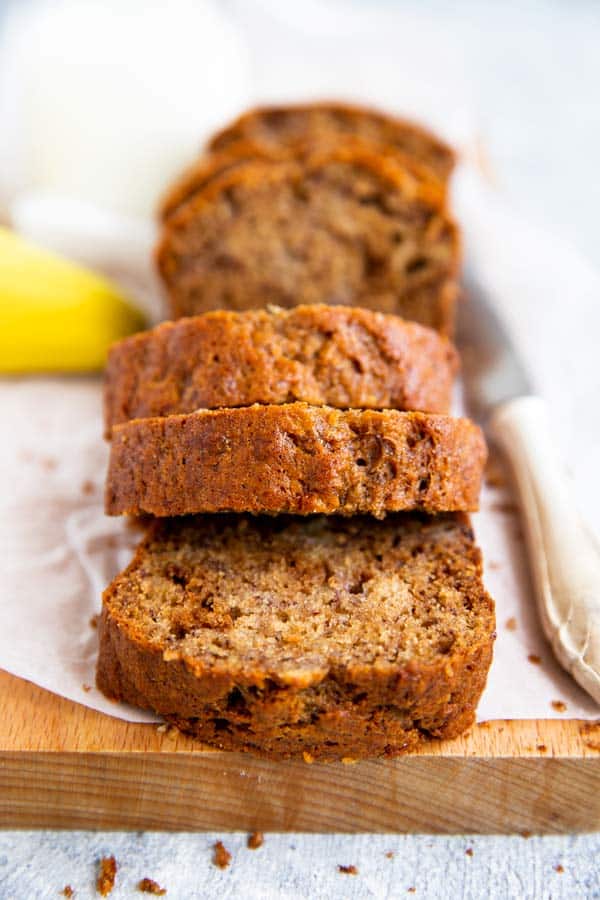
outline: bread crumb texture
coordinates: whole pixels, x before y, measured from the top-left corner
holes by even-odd
[[[230,864],[233,855],[227,850],[221,841],[217,841],[213,847],[213,864],[222,869],[227,868]]]
[[[166,889],[161,887],[155,880],[145,877],[139,882],[138,887],[139,891],[158,896],[163,896],[167,893]]]
[[[100,861],[100,868],[96,885],[98,893],[102,896],[107,896],[112,892],[115,882],[118,866],[114,855],[107,857],[103,857]]]
[[[358,868],[354,865],[338,865],[338,871],[342,874],[354,875],[358,875]]]
[[[97,681],[107,695],[153,709],[177,727],[220,749],[241,749],[277,757],[299,756],[306,761],[398,754],[426,738],[455,736],[472,724],[475,706],[484,685],[491,657],[494,628],[493,604],[481,583],[481,558],[467,516],[400,514],[378,521],[371,518],[207,516],[155,521],[130,566],[105,592],[100,630],[101,643]]]
[[[361,141],[347,139],[335,147],[322,148],[302,159],[286,159],[265,155],[241,161],[215,173],[166,220],[156,254],[159,271],[167,287],[173,319],[215,309],[252,309],[272,304],[283,307],[320,303],[363,307],[397,314],[450,335],[453,328],[460,250],[459,232],[447,209],[443,186],[409,161],[393,159]]]
[[[247,844],[248,848],[253,850],[258,849],[263,845],[264,841],[264,836],[262,832],[255,831],[250,834],[247,839]]]

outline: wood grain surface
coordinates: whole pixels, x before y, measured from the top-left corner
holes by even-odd
[[[418,752],[392,760],[371,760],[354,763],[307,764],[295,761],[275,763],[245,754],[214,752],[169,728],[123,722],[56,696],[0,671],[0,827],[90,828],[95,829],[222,830],[463,833],[562,832],[600,829],[600,724],[565,720],[499,721],[480,724],[455,741],[427,743]]]

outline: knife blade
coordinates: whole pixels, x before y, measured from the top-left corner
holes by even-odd
[[[494,409],[506,402],[534,393],[531,377],[522,362],[513,340],[503,320],[496,310],[493,301],[474,268],[467,266],[463,276],[463,293],[458,308],[457,335],[457,345],[461,354],[463,378],[467,403],[471,414],[485,425]]]
[[[579,516],[569,490],[565,473],[557,458],[544,402],[534,391],[531,380],[483,278],[472,269],[466,269],[464,296],[459,307],[457,342],[462,355],[466,402],[470,412],[480,421],[491,440],[499,446],[511,465],[519,498],[531,572],[541,624],[558,660],[595,701],[600,705],[600,544]]]

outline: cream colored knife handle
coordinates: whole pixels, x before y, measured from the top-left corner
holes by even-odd
[[[490,436],[504,451],[512,466],[519,494],[533,580],[544,631],[560,663],[595,700],[600,704],[600,545],[579,516],[567,486],[566,477],[558,461],[549,428],[544,402],[539,397],[529,396],[506,402],[495,411],[489,425]]]

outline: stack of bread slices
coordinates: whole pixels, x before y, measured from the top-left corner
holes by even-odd
[[[254,110],[215,137],[204,156],[172,189],[163,203],[158,261],[175,320],[124,340],[110,350],[105,389],[105,425],[111,448],[106,494],[107,513],[151,516],[133,562],[104,592],[97,682],[106,694],[153,710],[212,747],[283,757],[334,759],[398,754],[431,737],[455,737],[471,724],[492,657],[494,605],[482,585],[481,560],[467,514],[477,507],[486,450],[481,431],[471,421],[448,416],[458,359],[451,341],[459,262],[457,230],[446,208],[446,182],[454,163],[452,151],[425,130],[372,111],[332,104]]]

